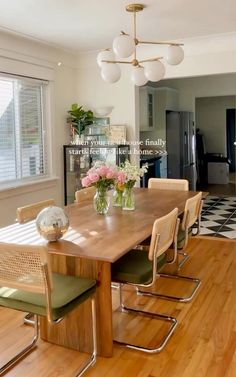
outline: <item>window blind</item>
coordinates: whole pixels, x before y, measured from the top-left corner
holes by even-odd
[[[36,179],[47,175],[46,136],[44,128],[44,116],[43,101],[45,86],[46,82],[38,80],[8,76],[0,76],[0,183],[11,183],[27,180],[31,178]]]

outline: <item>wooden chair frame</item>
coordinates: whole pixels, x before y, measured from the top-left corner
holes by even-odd
[[[39,212],[43,209],[49,206],[54,205],[55,205],[55,203],[54,199],[49,199],[47,200],[46,200],[35,203],[22,207],[17,208],[17,219],[20,224],[23,223],[27,222],[36,218]]]
[[[82,190],[77,190],[75,193],[75,202],[78,203],[90,200],[92,200],[95,194],[96,190],[97,189],[93,186],[90,187],[81,189]]]

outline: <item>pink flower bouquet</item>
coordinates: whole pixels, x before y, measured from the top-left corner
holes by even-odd
[[[85,187],[94,186],[99,189],[106,189],[111,188],[114,184],[117,177],[117,173],[116,168],[109,167],[106,165],[102,163],[96,163],[95,166],[90,169],[87,173],[86,177],[82,178],[82,186]]]
[[[112,187],[113,187],[117,178],[117,167],[110,167],[101,162],[97,162],[87,173],[86,177],[82,178],[82,187],[96,186],[97,191],[94,198],[94,207],[97,213],[102,214],[106,214],[108,210],[109,206],[109,198],[107,195],[107,190]]]

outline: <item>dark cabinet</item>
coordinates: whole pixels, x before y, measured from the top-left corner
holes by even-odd
[[[74,202],[75,196],[75,191],[76,191],[82,188],[81,179],[85,176],[87,172],[96,161],[102,161],[106,163],[114,164],[119,165],[129,158],[129,146],[127,145],[68,145],[64,145],[64,199],[65,205],[69,204]]]

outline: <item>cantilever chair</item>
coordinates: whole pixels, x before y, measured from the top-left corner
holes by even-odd
[[[166,263],[173,263],[176,257],[177,252],[176,245],[177,236],[179,221],[177,217],[178,215],[178,209],[176,208],[165,216],[155,220],[152,231],[151,242],[148,253],[142,250],[135,249],[130,251],[113,264],[112,265],[112,281],[120,284],[120,307],[121,311],[130,312],[135,314],[169,322],[171,325],[167,333],[156,348],[148,348],[146,347],[119,341],[114,339],[115,342],[126,347],[137,350],[150,353],[156,353],[161,351],[164,347],[177,326],[177,322],[176,318],[167,315],[148,312],[125,306],[123,302],[122,291],[122,286],[125,284],[133,286],[137,288],[146,287],[152,287],[155,283],[159,269]],[[166,252],[172,244],[174,247],[174,256],[172,262],[167,262],[166,256]]]
[[[28,354],[35,346],[38,338],[39,332],[38,316],[45,316],[50,323],[58,323],[63,320],[64,316],[86,300],[91,298],[92,316],[93,340],[93,351],[91,356],[88,360],[78,372],[77,377],[82,376],[87,369],[95,363],[96,359],[96,326],[95,299],[96,281],[91,279],[83,278],[52,273],[48,257],[47,249],[43,246],[35,246],[23,245],[0,243],[0,305],[9,308],[25,312],[29,311],[35,315],[34,328],[35,326],[35,334],[30,344],[0,368],[0,376],[4,373],[22,358]]]
[[[46,200],[35,203],[22,207],[17,208],[17,219],[19,223],[24,223],[29,221],[35,219],[40,211],[45,208],[51,205],[55,205],[55,201],[53,199],[50,199]]]
[[[189,189],[189,184],[188,180],[184,179],[180,179],[158,178],[150,178],[148,182],[148,188],[154,189],[167,190],[188,191]],[[186,261],[187,261],[189,257],[187,253],[183,250],[183,236],[182,232],[179,232],[178,237],[177,247],[178,249],[178,255],[182,255],[182,259],[179,263],[179,270],[183,265]]]
[[[185,206],[183,218],[179,228],[178,239],[182,234],[183,244],[184,249],[188,242],[191,227],[198,221],[198,226],[199,228],[199,223],[201,210],[202,206],[202,192],[200,192],[193,197],[188,199],[187,200]],[[197,292],[201,284],[201,282],[198,278],[194,278],[177,274],[170,274],[160,273],[159,276],[161,277],[182,280],[188,281],[194,285],[193,289],[190,295],[182,297],[176,296],[166,295],[157,293],[145,292],[139,289],[137,293],[144,295],[162,297],[160,298],[169,299],[181,302],[190,302],[193,298]]]
[[[79,203],[83,201],[85,201],[92,200],[94,196],[96,191],[95,187],[92,186],[92,187],[85,188],[77,191],[75,193],[75,202]]]
[[[153,188],[163,190],[171,190],[188,191],[189,189],[189,184],[188,180],[183,179],[179,179],[161,178],[150,178],[148,181],[148,188]]]
[[[32,204],[17,208],[16,214],[18,222],[21,224],[32,220],[36,218],[39,212],[43,209],[51,205],[55,205],[55,201],[52,199],[42,201],[38,202]],[[34,325],[34,320],[32,319],[33,315],[29,313],[25,315],[24,319],[24,323],[28,325]]]

